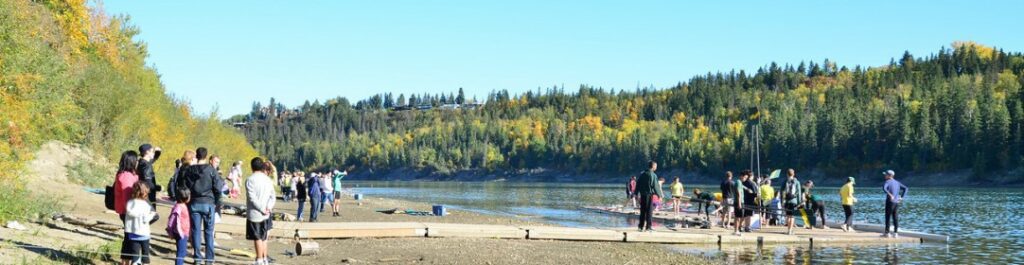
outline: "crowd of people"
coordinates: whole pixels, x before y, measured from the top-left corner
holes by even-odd
[[[801,218],[806,229],[829,229],[826,217],[826,203],[816,191],[813,181],[800,182],[794,169],[788,169],[785,174],[786,178],[778,190],[772,185],[772,177],[764,175],[758,176],[751,170],[742,170],[736,178],[732,171],[725,171],[718,193],[694,188],[692,196],[686,196],[680,177],[675,177],[670,187],[672,199],[672,211],[678,215],[681,208],[685,210],[691,202],[695,204],[697,216],[703,215],[710,227],[713,214],[718,217],[717,225],[723,228],[731,228],[734,235],[740,236],[744,233],[749,233],[761,226],[772,225],[786,226],[786,234],[793,235],[797,215]],[[656,176],[657,162],[650,161],[646,164],[647,169],[637,175],[630,176],[626,186],[626,206],[640,209],[639,231],[651,231],[653,215],[662,208],[661,199],[663,195],[662,186],[665,180]],[[905,197],[908,188],[895,179],[895,171],[887,170],[882,173],[885,180],[883,187],[885,194],[885,227],[882,237],[898,237],[899,221],[899,208]],[[839,225],[843,231],[853,232],[854,205],[858,201],[854,194],[855,177],[849,177],[839,191],[840,202],[846,220]]]
[[[298,218],[301,222],[305,201],[310,201],[309,221],[316,222],[318,214],[324,211],[324,205],[330,203],[334,216],[340,216],[341,179],[347,176],[347,171],[335,171],[321,173],[289,172],[279,172],[270,160],[259,157],[252,158],[248,164],[253,174],[243,178],[243,161],[233,162],[225,179],[220,172],[220,158],[202,146],[194,150],[185,151],[180,159],[175,160],[175,169],[166,187],[167,198],[174,204],[169,211],[165,233],[176,242],[175,264],[184,264],[191,246],[193,264],[212,264],[216,260],[214,231],[226,198],[238,198],[244,194],[245,206],[245,239],[253,241],[255,252],[255,264],[269,264],[267,245],[268,234],[273,227],[273,211],[278,197],[275,186],[279,186],[285,202],[298,201]],[[121,264],[150,264],[151,255],[149,241],[153,235],[150,226],[160,219],[156,209],[158,200],[157,193],[163,191],[164,187],[156,184],[153,166],[162,153],[161,148],[148,144],[142,144],[138,150],[124,151],[121,155],[108,206],[118,214],[124,225],[124,238],[121,248]]]

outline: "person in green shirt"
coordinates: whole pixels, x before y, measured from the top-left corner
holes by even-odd
[[[807,229],[812,229],[818,226],[817,217],[821,216],[821,228],[828,229],[826,219],[824,201],[818,196],[813,193],[814,183],[810,180],[806,180],[804,187],[804,193],[806,197],[806,203],[805,208],[808,212],[810,224],[808,224]]]
[[[641,205],[640,214],[640,220],[638,226],[640,231],[645,231],[652,232],[652,223],[653,217],[652,198],[655,194],[660,198],[664,198],[662,189],[658,182],[658,178],[655,172],[657,168],[657,163],[652,160],[647,163],[648,169],[643,172],[639,177],[637,183],[637,192],[640,198]]]
[[[673,208],[676,215],[678,215],[680,211],[680,207],[684,193],[684,186],[680,181],[680,177],[674,177],[674,182],[670,185],[671,195],[672,193]]]
[[[854,196],[854,192],[855,178],[851,176],[848,180],[845,185],[842,186],[839,192],[841,199],[841,203],[843,207],[845,216],[845,222],[842,228],[845,231],[849,232],[853,231],[852,223],[853,213],[853,205],[857,200]]]
[[[710,222],[710,213],[709,209],[713,206],[712,202],[715,201],[714,195],[709,192],[704,192],[700,189],[694,189],[693,193],[694,193],[695,197],[690,200],[697,202],[697,212],[698,218],[701,210],[703,210],[708,221]]]
[[[332,206],[333,210],[333,216],[340,216],[340,212],[341,196],[342,187],[341,180],[347,176],[347,171],[342,171],[334,170],[332,178],[332,183],[331,183],[333,190],[333,196],[334,202]]]
[[[734,235],[740,236],[741,228],[745,230],[749,225],[749,217],[752,215],[753,211],[747,207],[746,208],[745,193],[752,192],[744,184],[744,182],[748,181],[751,176],[750,170],[745,170],[740,174],[740,178],[735,179],[733,185],[733,191],[734,199],[733,206],[735,209],[735,220]]]

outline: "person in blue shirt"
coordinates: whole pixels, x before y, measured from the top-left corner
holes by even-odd
[[[885,231],[882,235],[882,237],[887,237],[898,238],[898,225],[899,227],[898,210],[900,205],[905,197],[908,188],[898,181],[894,179],[895,173],[893,170],[888,170],[883,173],[885,180],[882,190],[886,193],[885,208]],[[891,234],[889,233],[890,229],[890,221],[891,220],[893,229]]]
[[[306,180],[307,189],[308,189],[307,195],[311,205],[310,211],[309,222],[318,222],[319,209],[321,209],[323,194],[320,186],[325,184],[321,182],[320,176],[316,173],[311,173],[309,177]]]

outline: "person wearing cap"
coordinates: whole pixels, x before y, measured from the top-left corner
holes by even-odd
[[[156,184],[155,175],[153,171],[153,165],[160,156],[163,150],[159,147],[155,147],[147,143],[139,146],[139,153],[141,158],[138,162],[136,172],[138,172],[141,181],[142,181],[146,184],[150,191],[148,194],[148,200],[153,208],[155,206],[157,192],[161,191],[163,188]]]
[[[853,213],[853,204],[858,200],[854,197],[854,193],[855,177],[850,176],[845,184],[841,188],[839,192],[840,193],[841,201],[845,216],[845,222],[842,227],[843,230],[849,232],[853,231],[852,223]]]
[[[885,231],[882,235],[882,237],[887,237],[898,238],[898,227],[899,223],[898,218],[898,212],[899,206],[904,198],[908,189],[905,185],[894,179],[895,173],[893,170],[888,170],[883,173],[886,182],[883,185],[883,190],[886,194],[885,215]],[[892,223],[892,232],[890,235],[890,220]]]

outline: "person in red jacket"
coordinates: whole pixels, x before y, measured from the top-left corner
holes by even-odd
[[[122,221],[126,210],[126,205],[131,196],[132,187],[139,179],[136,170],[139,159],[139,156],[137,152],[129,150],[122,153],[114,185],[115,212],[122,216]]]
[[[121,221],[124,222],[125,218],[127,202],[131,199],[132,188],[139,180],[137,173],[137,169],[139,158],[139,154],[134,151],[130,150],[122,153],[118,167],[114,184],[114,205],[115,211],[119,216]],[[129,247],[128,240],[123,240],[121,248],[121,254],[129,253]],[[122,255],[122,261],[129,260],[133,257],[126,255]],[[127,239],[128,235],[126,232],[124,237]]]

